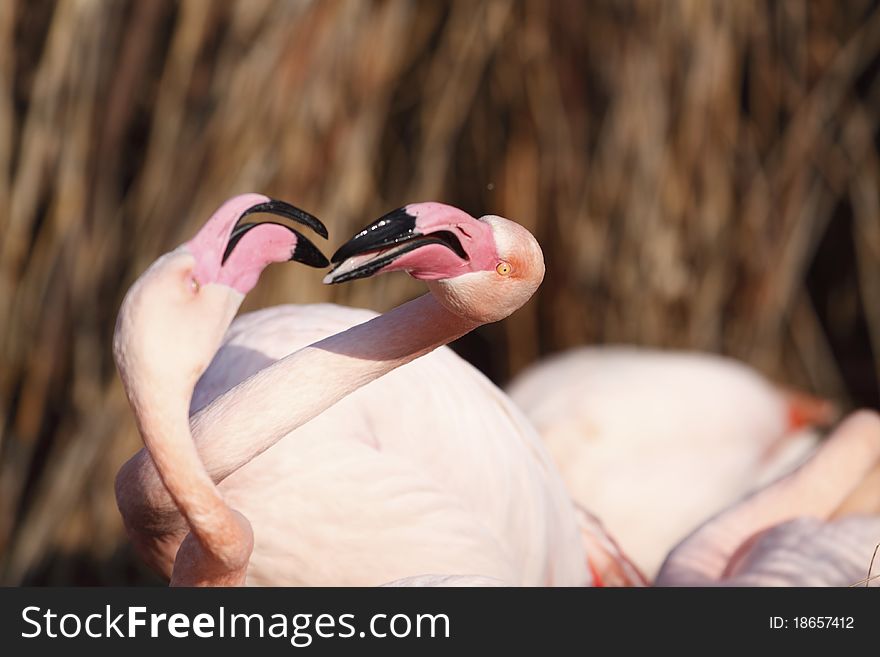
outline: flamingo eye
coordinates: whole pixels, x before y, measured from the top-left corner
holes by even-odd
[[[200,285],[198,281],[193,277],[191,278],[190,279],[190,288],[193,293],[198,293],[200,289]]]
[[[496,271],[499,275],[504,276],[508,276],[511,272],[512,269],[509,263],[502,261],[496,267]]]

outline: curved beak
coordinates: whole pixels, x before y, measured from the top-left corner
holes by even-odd
[[[309,227],[325,239],[329,237],[327,229],[324,225],[318,218],[303,210],[283,201],[274,199],[269,199],[269,201],[255,205],[251,207],[241,215],[240,220],[249,214],[260,213],[268,213],[273,214],[287,218]]]
[[[402,256],[415,250],[430,245],[443,245],[464,261],[470,259],[458,237],[450,230],[440,230],[424,233],[419,230],[416,223],[417,216],[408,212],[408,206],[390,212],[369,224],[338,249],[331,258],[334,268],[323,280],[326,284],[340,283],[370,276],[389,267]]]
[[[230,255],[241,240],[248,232],[259,226],[266,224],[278,226],[287,230],[296,236],[294,249],[289,259],[317,268],[323,268],[329,266],[329,261],[313,243],[301,233],[287,225],[276,222],[246,222],[235,225],[230,235],[221,260],[221,266],[225,264]],[[274,199],[254,205],[241,214],[238,221],[251,214],[262,213],[273,214],[287,218],[309,227],[324,238],[328,238],[328,231],[321,221],[309,213],[286,202]]]
[[[295,246],[288,260],[299,262],[315,268],[325,268],[330,264],[328,260],[318,248],[300,232],[284,224],[273,222],[267,222],[253,223],[247,222],[238,225],[234,228],[222,258],[221,265],[225,263],[241,239],[250,231],[259,226],[269,225],[276,226],[288,230],[296,237]]]

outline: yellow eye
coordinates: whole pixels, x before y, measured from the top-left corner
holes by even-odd
[[[508,276],[511,272],[511,266],[506,262],[501,261],[496,267],[496,271],[499,275],[504,276]]]
[[[200,286],[198,282],[195,278],[191,278],[190,281],[190,286],[193,293],[198,293],[200,289]]]

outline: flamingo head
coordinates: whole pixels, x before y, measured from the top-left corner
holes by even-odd
[[[114,338],[114,356],[122,374],[135,368],[151,382],[175,388],[174,393],[181,393],[176,384],[192,387],[210,362],[244,296],[256,283],[263,269],[271,263],[292,260],[316,267],[325,267],[329,262],[310,241],[296,230],[278,223],[239,223],[244,217],[258,212],[280,215],[307,226],[326,238],[327,230],[318,219],[288,204],[257,194],[245,194],[226,201],[209,219],[194,238],[156,260],[131,286],[120,308]]]
[[[540,245],[527,229],[509,220],[492,214],[476,219],[458,208],[435,202],[409,204],[385,215],[367,226],[336,251],[332,258],[334,268],[324,279],[324,283],[339,283],[382,273],[401,270],[420,280],[425,280],[435,297],[449,310],[460,316],[482,323],[497,321],[509,315],[528,301],[544,278],[544,261]]]

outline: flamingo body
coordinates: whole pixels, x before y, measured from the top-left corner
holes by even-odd
[[[445,346],[362,387],[296,430],[218,484],[229,504],[242,512],[254,527],[255,545],[246,580],[252,584],[318,585],[373,585],[424,572],[477,573],[517,584],[545,585],[586,583],[585,559],[568,496],[536,433],[505,394]],[[270,363],[309,344],[377,316],[371,312],[326,304],[306,306],[278,306],[235,319],[220,349],[196,387],[191,406],[194,412]]]
[[[569,351],[530,368],[512,383],[508,392],[538,429],[576,502],[597,514],[635,562],[648,576],[655,574],[666,554],[689,530],[748,491],[786,471],[803,460],[816,443],[812,433],[792,431],[789,398],[752,369],[734,360],[712,355],[623,347],[589,347]]]

